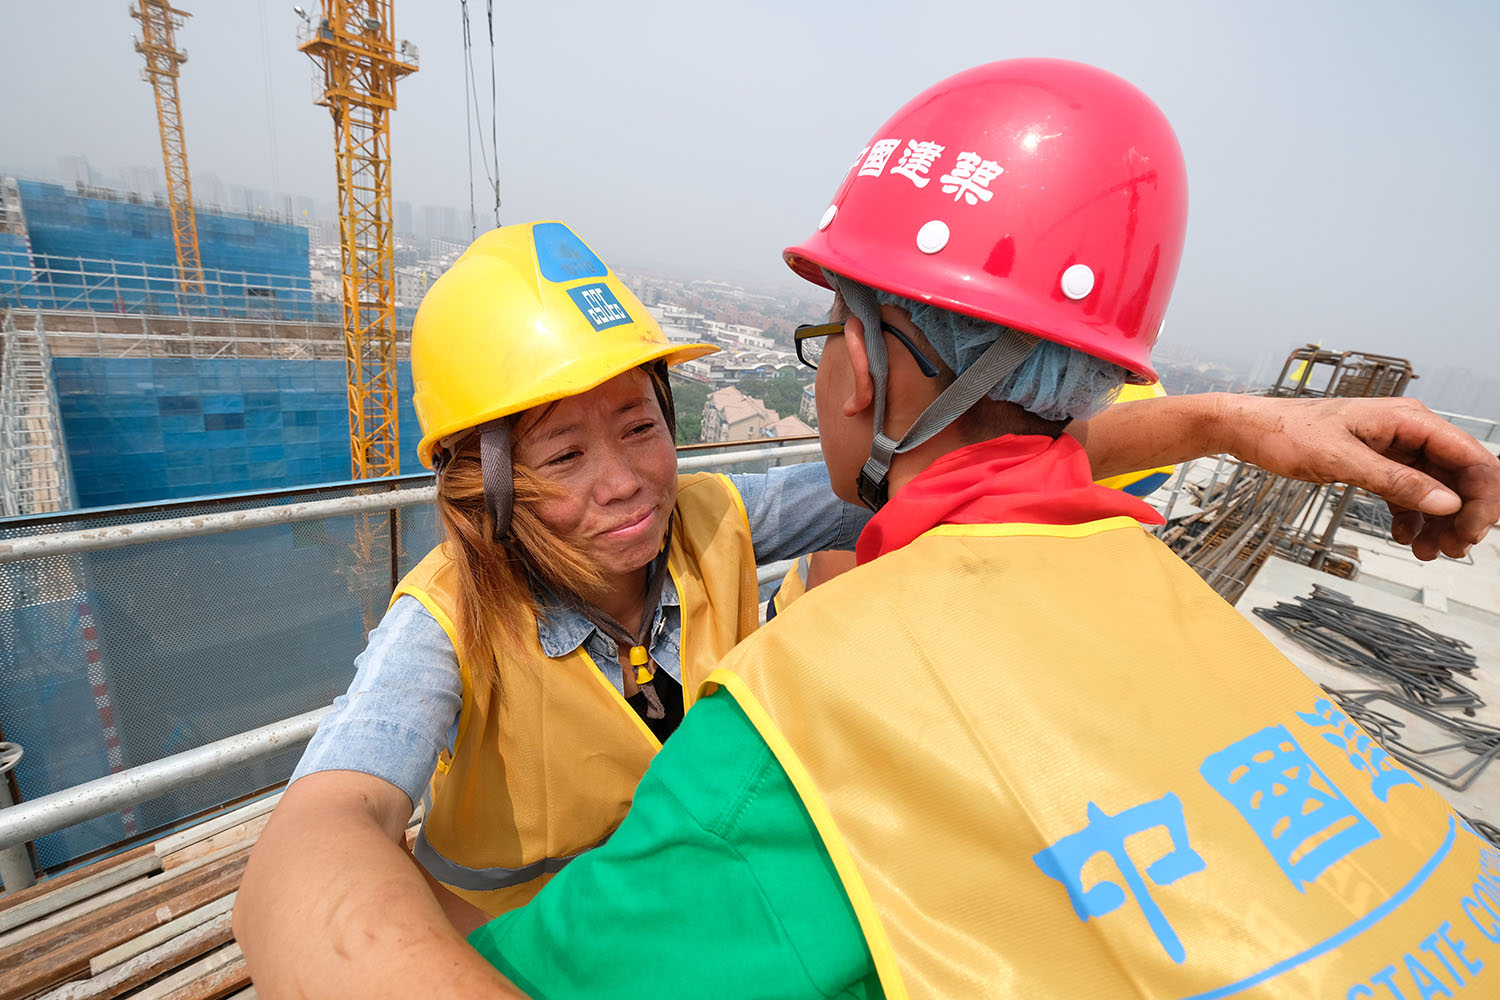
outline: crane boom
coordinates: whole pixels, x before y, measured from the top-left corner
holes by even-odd
[[[352,474],[354,478],[385,477],[399,473],[393,231],[391,201],[389,114],[396,106],[395,81],[417,69],[415,52],[403,42],[399,54],[394,41],[393,0],[322,0],[320,19],[306,22],[298,46],[323,69],[324,87],[318,103],[329,107],[334,123],[341,233],[343,312],[349,402]]]
[[[187,54],[176,46],[175,31],[191,14],[173,7],[165,0],[136,0],[130,14],[140,22],[142,37],[135,42],[135,49],[145,57],[146,67],[141,75],[154,87],[168,198],[180,283],[184,293],[203,294],[204,283],[177,83],[181,64],[187,61]]]

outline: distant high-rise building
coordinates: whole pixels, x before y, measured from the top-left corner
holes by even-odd
[[[218,175],[212,172],[195,173],[193,177],[194,200],[200,203],[220,209],[229,206],[229,197],[227,188]]]
[[[432,239],[444,236],[443,230],[442,210],[439,206],[423,205],[419,208],[417,221],[418,227],[416,233],[419,244],[426,246]]]
[[[152,197],[162,190],[162,185],[159,178],[161,167],[154,168],[140,165],[134,165],[122,168],[121,177],[123,184],[123,189],[131,193]]]
[[[463,240],[471,230],[461,222],[460,215],[457,209],[450,207],[444,207],[442,211],[443,229],[438,235],[454,240]]]
[[[413,222],[413,210],[410,202],[397,200],[395,204],[395,230],[398,235],[414,235]]]
[[[69,185],[81,184],[91,186],[97,184],[97,179],[86,158],[79,155],[67,155],[60,158],[59,165],[62,176]]]

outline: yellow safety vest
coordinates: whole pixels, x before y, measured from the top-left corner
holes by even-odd
[[[786,609],[793,602],[805,594],[807,590],[806,581],[810,573],[811,554],[804,554],[795,561],[784,577],[778,589],[771,599],[776,615]]]
[[[439,545],[405,577],[392,599],[407,594],[421,601],[444,628],[458,653],[463,689],[455,746],[442,752],[428,793],[426,814],[413,853],[433,876],[493,916],[524,904],[573,857],[605,840],[626,814],[638,782],[661,744],[582,648],[557,659],[548,658],[535,638],[527,659],[501,658],[499,690],[476,684],[454,629],[457,568]],[[725,476],[699,474],[681,477],[667,563],[680,600],[682,688],[689,705],[700,684],[724,654],[757,626],[756,565],[743,501]]]
[[[1386,977],[1410,1000],[1437,995],[1500,996],[1500,858],[1436,794],[1386,757],[1312,683],[1167,549],[1127,517],[1073,526],[947,525],[815,589],[731,654],[704,687],[732,693],[786,769],[822,836],[858,917],[887,998],[1387,998]]]

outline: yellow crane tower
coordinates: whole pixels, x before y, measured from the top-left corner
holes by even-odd
[[[168,197],[180,283],[184,293],[203,294],[204,284],[177,84],[181,64],[187,61],[187,54],[176,46],[175,31],[191,14],[174,8],[165,0],[136,0],[129,13],[140,22],[142,37],[135,42],[135,49],[145,57],[146,67],[141,76],[153,85],[158,118]]]
[[[322,0],[320,19],[305,16],[298,47],[323,69],[324,87],[319,103],[329,107],[334,123],[341,232],[343,308],[353,478],[392,476],[399,472],[393,234],[390,169],[389,112],[396,108],[396,80],[417,70],[415,49],[403,41],[397,51],[392,20],[394,0]]]

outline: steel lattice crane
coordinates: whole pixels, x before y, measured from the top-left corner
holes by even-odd
[[[396,107],[395,81],[417,69],[417,51],[404,41],[397,50],[392,20],[394,0],[322,0],[320,19],[305,18],[297,46],[323,69],[324,87],[318,102],[329,108],[334,121],[343,272],[343,312],[350,421],[352,476],[356,478],[385,477],[399,473],[393,233],[390,169],[389,113]]]
[[[191,14],[174,8],[165,0],[136,0],[130,14],[140,22],[142,37],[135,42],[135,49],[145,57],[146,67],[141,76],[153,86],[158,117],[169,207],[176,252],[180,284],[184,293],[203,294],[204,283],[177,84],[181,64],[187,61],[187,54],[176,46],[175,31]]]

